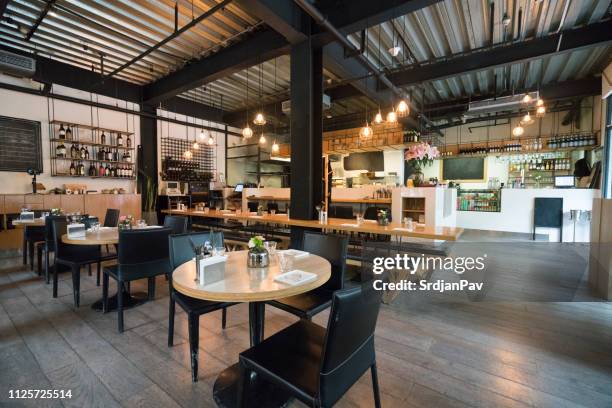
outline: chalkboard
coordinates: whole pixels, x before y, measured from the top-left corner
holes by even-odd
[[[372,172],[377,171],[384,171],[384,159],[383,152],[367,152],[363,153],[353,153],[348,156],[344,158],[344,170],[367,170]]]
[[[563,218],[563,198],[536,197],[534,204],[534,213],[533,236],[534,241],[536,237],[536,227],[551,227],[560,229],[560,242],[562,242]]]
[[[0,116],[0,171],[26,172],[30,168],[37,170],[42,173],[43,167],[41,148],[41,141],[40,122],[26,120]]]
[[[483,157],[464,157],[462,158],[457,158],[445,159],[442,161],[443,171],[443,180],[484,180],[485,176],[484,162],[485,158]]]

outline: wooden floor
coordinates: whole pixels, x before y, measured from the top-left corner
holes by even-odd
[[[612,407],[612,304],[601,302],[538,303],[530,302],[471,302],[450,297],[422,298],[402,293],[394,304],[382,308],[376,336],[377,356],[384,407]],[[18,406],[8,399],[8,389],[72,389],[72,400],[19,400],[23,406],[53,406],[200,407],[214,406],[211,395],[213,382],[220,371],[237,360],[238,353],[248,347],[247,307],[240,305],[229,309],[227,330],[221,330],[220,311],[200,319],[200,382],[192,384],[190,378],[186,317],[177,307],[175,347],[167,348],[167,316],[168,302],[166,280],[158,279],[156,300],[126,312],[126,333],[117,334],[115,313],[103,315],[90,309],[89,305],[101,296],[101,288],[95,286],[94,278],[83,272],[81,308],[72,307],[71,283],[67,274],[61,277],[58,300],[51,297],[51,288],[32,272],[23,269],[18,256],[0,259],[0,406]],[[373,401],[369,375],[365,375],[339,403],[339,407],[372,407]],[[296,319],[269,307],[266,317],[266,335],[283,328]],[[133,291],[144,290],[143,282],[132,285]],[[327,313],[314,320],[325,325]]]

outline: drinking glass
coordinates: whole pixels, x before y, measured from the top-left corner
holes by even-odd
[[[137,222],[137,227],[139,228],[143,228],[147,226],[146,221],[142,219],[139,219]]]
[[[92,232],[98,232],[100,227],[100,222],[96,221],[89,224],[91,225],[90,227]]]
[[[270,213],[271,215],[275,215],[276,213],[276,209],[270,209]]]
[[[293,268],[293,264],[294,258],[293,256],[283,252],[278,252],[280,253],[277,253],[280,269],[282,273],[288,272],[292,270]]]
[[[225,246],[221,244],[218,244],[214,246],[213,251],[213,255],[216,256],[224,256],[226,251]]]
[[[276,241],[265,241],[264,244],[265,249],[267,250],[270,255],[274,255],[276,253],[277,243]]]

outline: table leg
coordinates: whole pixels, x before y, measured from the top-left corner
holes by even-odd
[[[139,293],[131,294],[128,289],[127,285],[123,282],[124,287],[123,294],[123,308],[124,310],[132,308],[140,305],[147,302],[148,295],[143,293]],[[109,297],[107,305],[107,311],[113,311],[117,310],[117,303],[118,297],[116,292],[115,294]],[[93,310],[102,311],[102,298],[92,304],[91,307]]]
[[[215,382],[213,389],[213,398],[218,407],[231,408],[238,407],[240,401],[238,397],[243,383],[245,387],[242,407],[272,408],[286,407],[293,397],[289,393],[269,382],[249,372],[244,373],[249,376],[248,381],[244,383],[243,373],[240,367],[240,363],[237,363],[222,371]],[[263,339],[264,332],[265,302],[251,302],[249,305],[249,322],[251,346],[259,344]]]

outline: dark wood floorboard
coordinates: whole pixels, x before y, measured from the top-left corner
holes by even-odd
[[[382,307],[377,330],[376,345],[383,407],[595,407],[612,408],[612,305],[592,298],[585,285],[584,248],[574,248],[575,254],[559,255],[549,266],[541,262],[542,256],[551,256],[545,248],[514,244],[519,253],[505,254],[506,258],[519,260],[497,267],[493,290],[488,301],[471,302],[462,294],[400,294],[393,304]],[[174,348],[167,348],[168,306],[168,286],[163,277],[157,280],[156,299],[125,313],[126,332],[118,335],[116,313],[104,314],[91,310],[89,305],[101,297],[101,288],[95,286],[95,277],[82,273],[81,308],[73,308],[71,280],[68,274],[60,275],[59,298],[51,298],[51,287],[21,265],[20,257],[0,258],[0,406],[131,407],[213,407],[212,386],[219,372],[237,361],[238,353],[248,347],[248,310],[245,304],[228,309],[228,327],[222,331],[220,311],[200,317],[199,383],[191,384],[186,315],[177,307]],[[20,405],[8,399],[8,389],[41,388],[71,389],[74,397],[69,400],[19,400]],[[373,407],[372,385],[369,373],[362,377],[336,406],[342,407]],[[266,337],[297,320],[269,306],[266,310]],[[529,302],[529,296],[558,296],[572,298],[573,302]],[[146,292],[146,281],[132,283],[132,290]],[[315,322],[326,325],[327,312],[315,317]],[[539,287],[529,288],[529,281],[537,279]],[[564,262],[564,256],[573,256],[573,262]],[[549,268],[561,269],[558,277]],[[295,401],[292,407],[304,407]]]

